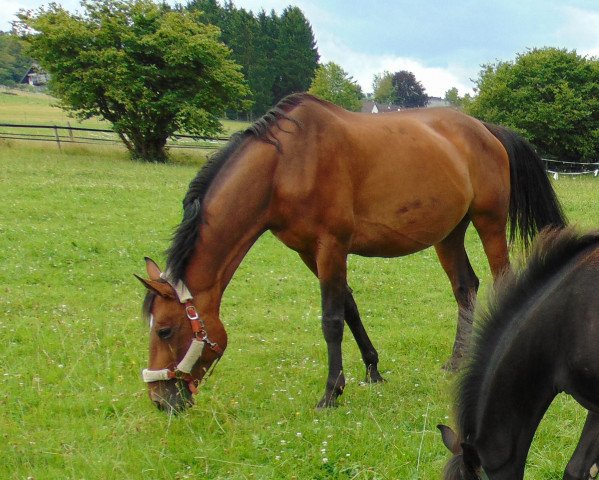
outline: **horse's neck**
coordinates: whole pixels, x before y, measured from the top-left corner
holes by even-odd
[[[474,443],[484,467],[496,473],[489,478],[498,479],[523,479],[525,461],[536,430],[544,414],[555,395],[550,373],[551,365],[547,366],[547,372],[538,372],[544,368],[533,360],[523,356],[524,346],[514,341],[510,348],[504,352],[494,372],[481,385],[477,410],[476,432]]]
[[[192,292],[205,292],[209,297],[210,306],[219,309],[221,296],[243,258],[257,239],[268,227],[269,200],[271,196],[272,182],[276,159],[272,156],[254,154],[250,159],[248,153],[242,158],[236,159],[231,166],[227,165],[223,173],[216,178],[205,198],[203,208],[203,218],[198,241],[187,268],[186,279]],[[255,150],[259,153],[264,149],[259,145]]]

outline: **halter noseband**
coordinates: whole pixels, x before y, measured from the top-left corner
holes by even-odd
[[[184,305],[187,318],[190,322],[194,337],[184,357],[174,369],[167,369],[156,370],[144,369],[142,372],[143,381],[147,383],[159,381],[163,381],[176,378],[184,380],[188,383],[188,387],[192,394],[197,393],[197,389],[200,381],[191,375],[191,370],[197,361],[201,356],[206,345],[217,354],[217,362],[223,354],[223,350],[217,343],[210,340],[206,331],[205,323],[204,323],[192,302],[193,298],[190,292],[182,280],[173,284],[169,278],[168,272],[160,274],[161,278],[167,282],[175,291],[180,303]]]

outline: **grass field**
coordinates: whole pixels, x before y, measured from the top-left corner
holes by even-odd
[[[0,89],[0,123],[27,124],[53,125],[62,126],[82,127],[104,129],[110,129],[110,123],[97,118],[81,121],[68,116],[67,112],[59,108],[57,99],[44,93],[25,90],[7,89]],[[224,133],[229,135],[243,128],[246,123],[229,120],[223,120]]]
[[[192,410],[172,418],[154,409],[139,375],[147,360],[147,330],[139,315],[144,290],[132,274],[144,274],[143,255],[153,256],[162,266],[172,230],[179,222],[181,200],[198,167],[187,165],[147,165],[128,161],[124,152],[72,148],[65,152],[18,142],[0,144],[0,292],[0,459],[1,479],[400,479],[438,479],[447,456],[434,425],[440,422],[454,424],[451,412],[452,377],[439,368],[449,354],[455,328],[455,306],[449,285],[432,249],[398,260],[350,258],[350,281],[368,331],[378,349],[386,385],[365,386],[360,383],[364,373],[359,353],[348,331],[343,341],[348,385],[338,408],[323,412],[314,411],[325,381],[326,353],[319,322],[319,295],[316,282],[296,255],[267,234],[260,239],[240,267],[223,299],[222,318],[229,332],[229,348],[212,377],[204,384]],[[526,479],[559,479],[576,442],[585,414],[570,398],[559,397],[542,423],[529,456]],[[571,220],[586,229],[599,226],[599,178],[562,178],[554,184]],[[490,282],[486,261],[475,233],[470,230],[467,246],[485,292]]]

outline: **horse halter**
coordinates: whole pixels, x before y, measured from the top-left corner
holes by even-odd
[[[190,345],[184,357],[174,369],[165,368],[167,369],[156,370],[144,369],[142,372],[142,378],[145,383],[175,379],[180,379],[186,381],[189,389],[192,394],[196,394],[200,380],[195,378],[190,374],[193,367],[202,354],[205,346],[207,346],[217,354],[217,362],[221,358],[224,352],[222,348],[215,342],[211,341],[208,336],[204,322],[192,302],[193,298],[187,286],[180,280],[174,284],[170,279],[168,271],[160,274],[160,277],[164,280],[175,290],[179,302],[184,305],[187,318],[189,320],[194,336]]]

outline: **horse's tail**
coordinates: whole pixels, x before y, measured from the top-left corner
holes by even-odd
[[[509,241],[513,242],[517,236],[527,248],[536,234],[545,226],[564,227],[567,221],[555,192],[549,180],[542,160],[528,141],[509,129],[499,126],[483,122],[485,126],[502,144],[508,153],[510,165]]]

